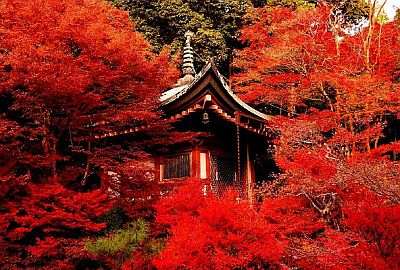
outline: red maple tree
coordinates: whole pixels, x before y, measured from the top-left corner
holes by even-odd
[[[123,130],[156,121],[158,117],[157,108],[160,91],[171,85],[177,73],[165,50],[159,55],[152,53],[148,43],[136,31],[126,12],[120,11],[104,1],[44,0],[9,0],[0,2],[0,143],[0,181],[1,225],[0,240],[3,266],[23,268],[71,269],[83,247],[83,238],[103,230],[106,226],[97,219],[112,207],[103,190],[98,190],[105,180],[108,171],[132,168],[130,161],[143,158],[143,143],[115,141],[112,145],[107,142],[93,140],[96,135]],[[128,153],[124,158],[120,158],[123,152]]]
[[[324,233],[324,240],[307,242],[302,241],[292,258],[305,258],[298,260],[294,263],[308,269],[323,267],[330,269],[385,269],[390,266],[395,268],[400,266],[396,251],[399,244],[399,238],[393,226],[398,226],[399,185],[397,180],[399,173],[398,161],[394,160],[398,149],[395,136],[386,133],[389,128],[395,128],[400,104],[395,97],[400,93],[397,77],[400,52],[399,41],[400,29],[396,21],[380,25],[375,18],[370,26],[351,36],[333,31],[329,5],[320,4],[315,8],[304,9],[264,8],[255,11],[253,24],[243,29],[243,39],[250,46],[239,52],[235,62],[239,71],[233,78],[234,84],[244,98],[277,116],[269,124],[279,131],[274,156],[282,172],[276,182],[265,184],[265,192],[272,190],[282,198],[290,194],[305,197],[316,212],[334,231]],[[327,264],[330,256],[336,256],[337,266]],[[365,255],[361,260],[347,259],[356,257],[357,251]],[[381,224],[386,224],[386,229],[381,228]],[[308,250],[306,246],[315,246]]]

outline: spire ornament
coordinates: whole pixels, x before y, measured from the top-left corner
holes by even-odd
[[[194,64],[194,61],[193,50],[191,46],[191,40],[194,35],[193,32],[188,31],[188,32],[185,33],[186,42],[185,43],[183,55],[183,59],[182,72],[184,76],[189,75],[195,76]]]
[[[188,30],[185,34],[186,41],[185,42],[183,53],[182,73],[183,77],[178,80],[177,85],[178,86],[186,85],[187,84],[191,83],[194,79],[195,74],[194,63],[194,54],[193,49],[191,46],[191,42],[192,38],[194,35],[194,33]]]

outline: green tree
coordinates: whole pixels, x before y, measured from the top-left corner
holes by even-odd
[[[313,7],[316,5],[316,1],[314,0],[265,0],[265,5],[270,6],[281,6],[290,8],[305,7]]]
[[[143,33],[158,52],[165,45],[170,45],[173,51],[178,51],[183,47],[184,41],[184,33],[189,30],[195,33],[193,40],[193,46],[197,55],[195,60],[197,64],[196,67],[200,68],[205,62],[211,58],[221,67],[224,73],[228,73],[228,68],[233,49],[241,48],[242,44],[238,42],[239,30],[245,21],[245,15],[252,6],[251,1],[247,0],[220,0],[216,1],[208,0],[203,1],[187,0],[158,0],[154,1],[146,0],[112,0],[113,3],[120,8],[129,11],[130,16],[135,21],[137,30]]]
[[[265,5],[270,6],[281,6],[291,8],[309,8],[314,7],[318,4],[322,5],[327,4],[332,7],[331,12],[332,22],[338,26],[342,28],[346,28],[353,27],[360,24],[363,20],[367,19],[368,15],[368,5],[367,1],[363,0],[265,0]]]
[[[155,51],[159,52],[164,45],[169,45],[174,53],[183,48],[184,40],[184,33],[189,30],[195,33],[193,40],[193,47],[197,54],[195,60],[197,69],[201,68],[206,61],[212,58],[219,66],[224,74],[229,75],[229,65],[233,57],[233,50],[243,48],[244,44],[241,44],[238,40],[242,26],[247,24],[247,15],[253,7],[276,6],[311,8],[318,4],[327,3],[333,6],[332,13],[333,23],[343,29],[357,24],[368,15],[365,2],[361,0],[262,0],[206,0],[202,1],[192,0],[109,0],[116,6],[129,12],[131,19],[135,21],[137,30],[143,33],[153,46]]]

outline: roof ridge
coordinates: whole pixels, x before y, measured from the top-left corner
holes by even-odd
[[[160,98],[161,105],[165,105],[170,103],[174,101],[183,95],[187,93],[188,89],[189,89],[201,79],[210,69],[214,72],[221,83],[223,87],[226,91],[238,104],[240,106],[249,112],[261,118],[262,119],[267,120],[271,119],[271,116],[265,114],[257,110],[246,103],[239,98],[232,90],[221,73],[219,71],[216,65],[213,60],[209,60],[199,73],[197,73],[194,79],[191,83],[173,88],[163,93]]]

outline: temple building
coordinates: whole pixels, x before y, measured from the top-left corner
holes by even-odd
[[[271,131],[268,126],[269,116],[260,112],[248,105],[235,95],[224,78],[212,62],[207,63],[199,73],[195,73],[193,50],[191,46],[191,39],[192,35],[189,31],[186,35],[186,41],[184,49],[182,69],[182,77],[174,87],[164,92],[160,98],[161,108],[165,117],[172,120],[176,129],[182,131],[202,132],[207,135],[190,143],[175,146],[168,154],[156,158],[156,168],[160,182],[180,181],[189,177],[196,178],[209,182],[212,189],[218,193],[229,187],[233,187],[240,191],[242,195],[250,197],[255,183],[266,180],[274,164],[267,150],[270,145],[270,137]]]
[[[186,40],[184,50],[182,68],[182,76],[173,87],[163,92],[160,98],[160,109],[163,114],[163,118],[172,124],[175,130],[185,132],[193,132],[203,135],[195,137],[192,141],[175,144],[166,151],[153,151],[154,158],[151,163],[155,173],[154,178],[162,184],[172,184],[182,182],[189,178],[194,178],[204,182],[206,187],[210,187],[211,191],[220,194],[228,188],[236,189],[243,198],[253,198],[253,191],[255,184],[268,180],[275,169],[275,165],[270,152],[272,144],[272,130],[268,125],[271,117],[253,108],[241,100],[230,88],[226,81],[212,61],[208,62],[197,74],[194,65],[194,54],[191,44],[192,33],[188,32],[185,36]],[[96,135],[94,139],[101,139],[111,137],[126,136],[144,131],[151,126],[147,125],[116,132],[111,132],[101,135]]]

